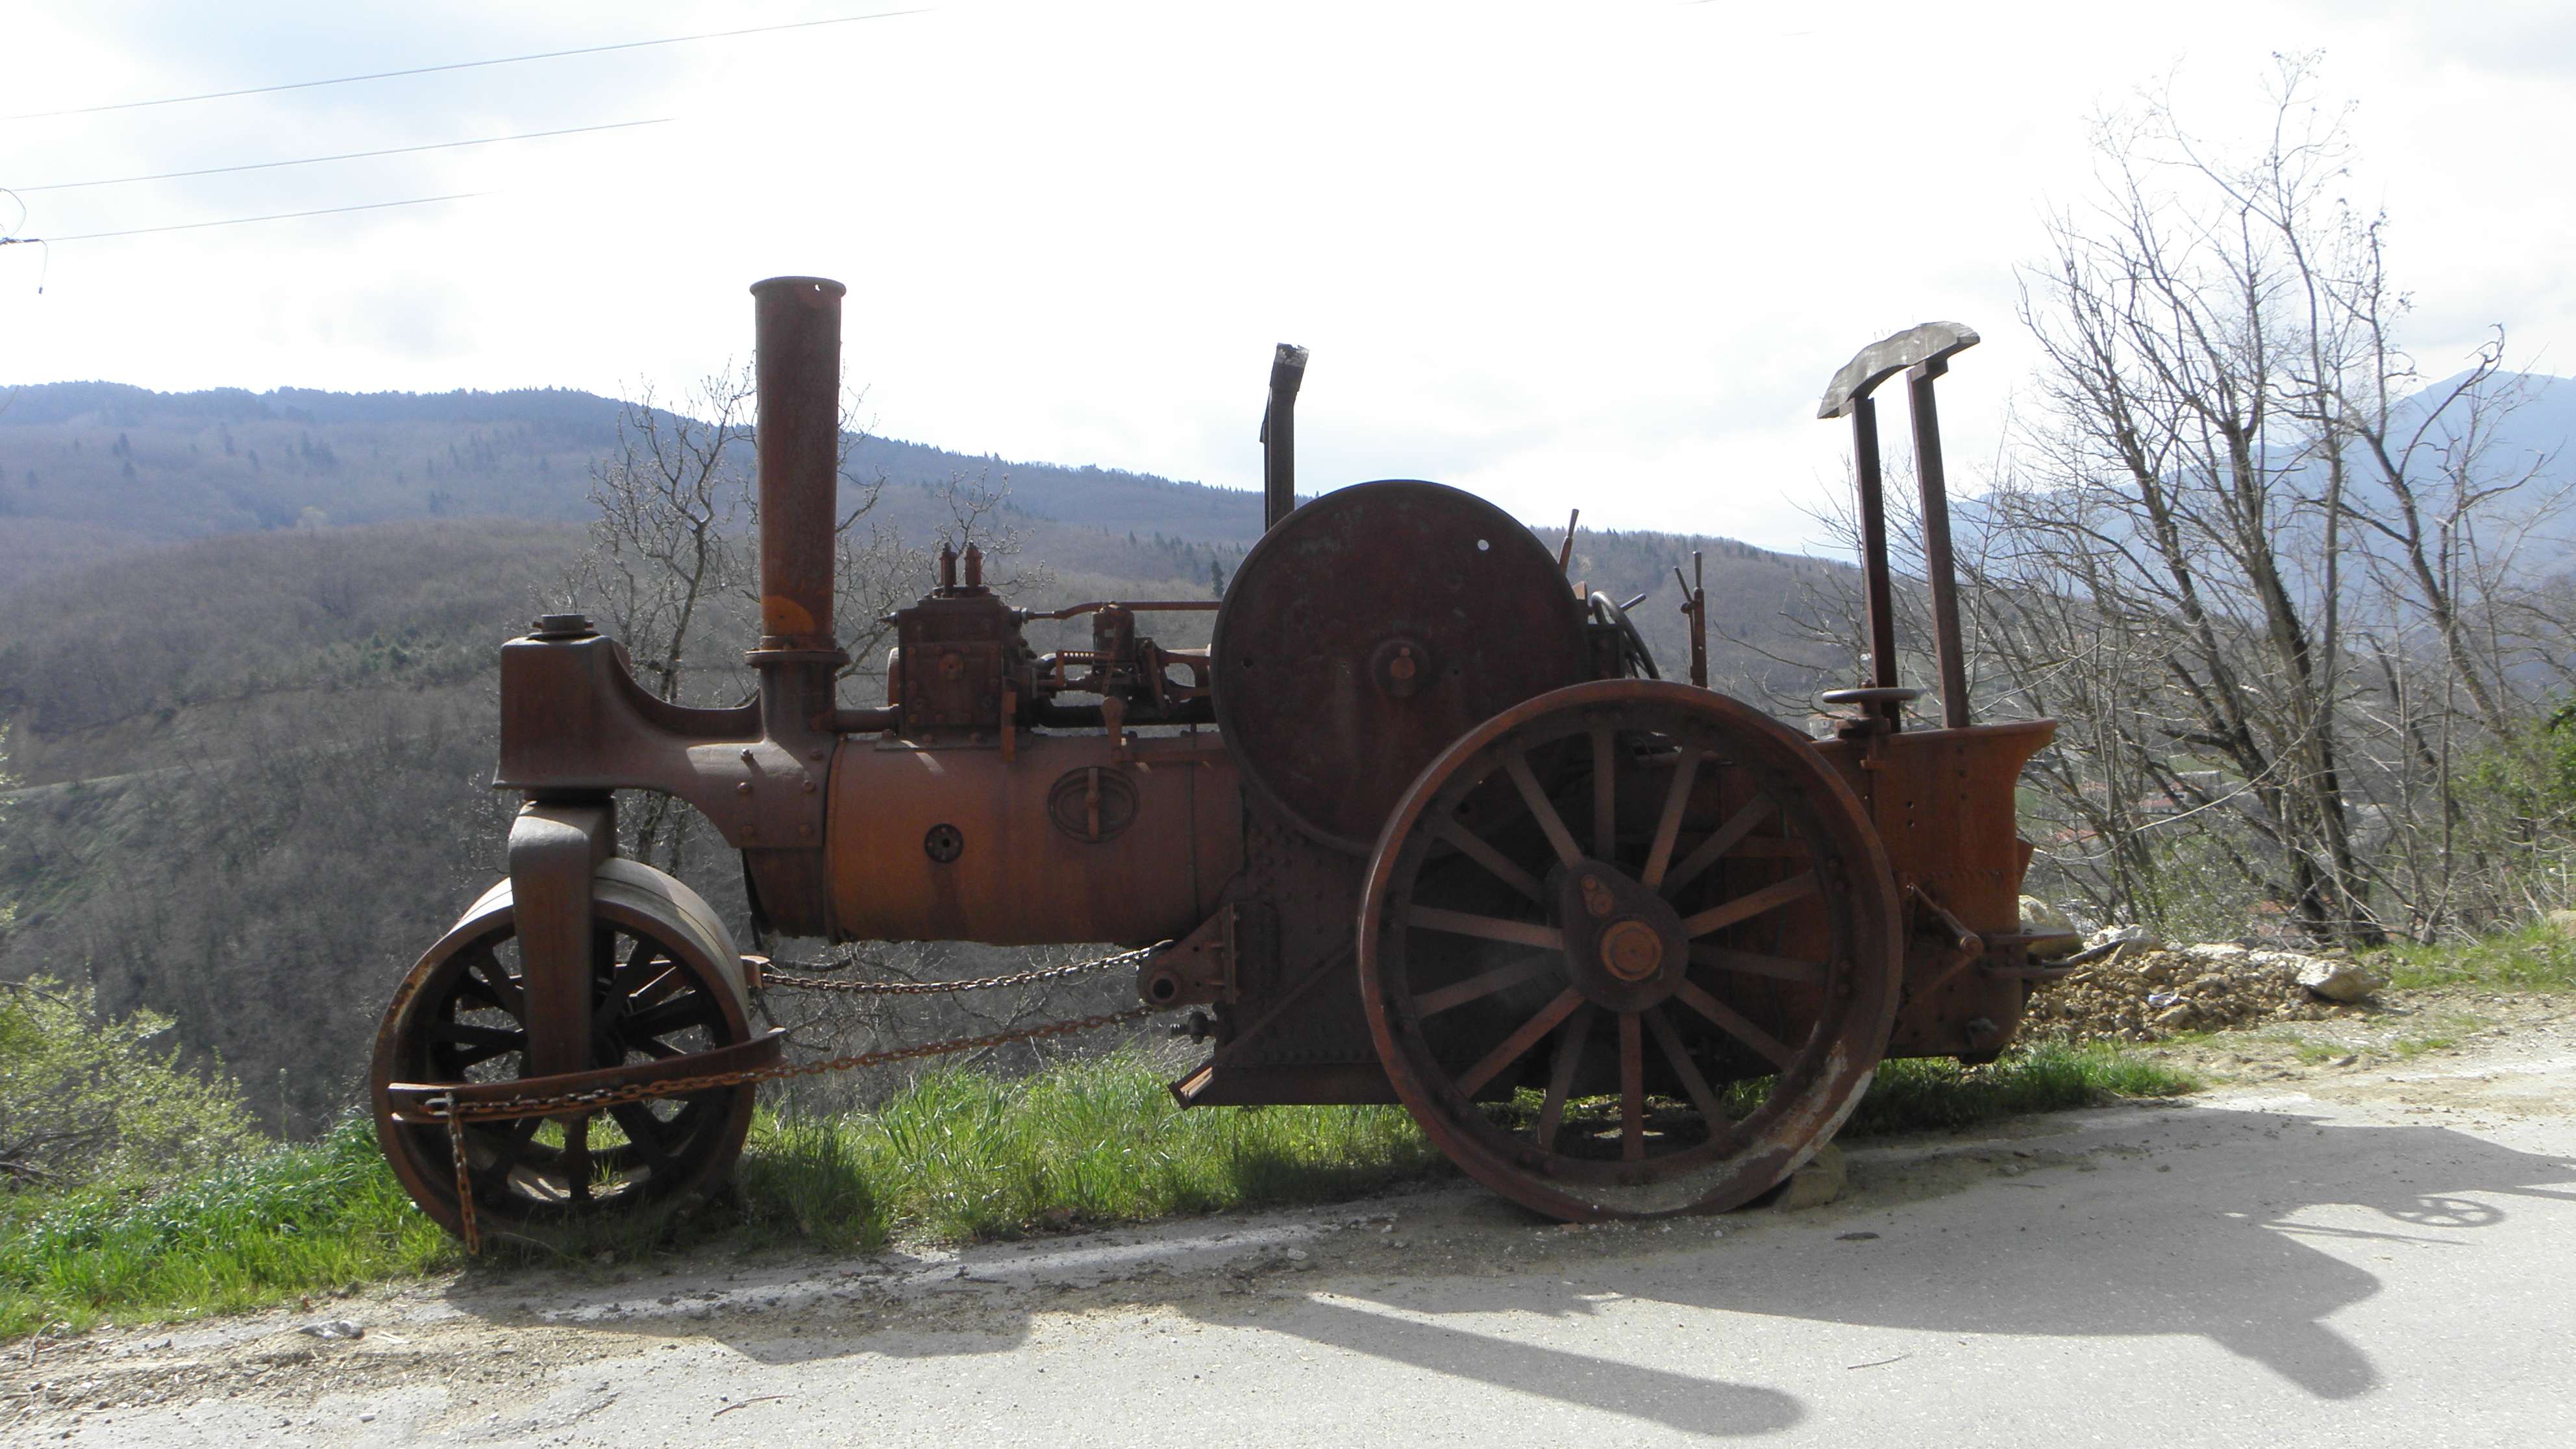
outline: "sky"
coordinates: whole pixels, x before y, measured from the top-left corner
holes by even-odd
[[[1716,533],[1782,549],[1824,549],[1814,514],[1842,484],[1848,435],[1812,415],[1834,368],[1875,338],[1936,318],[1983,333],[1941,386],[1953,482],[1975,488],[2036,359],[2015,320],[2016,270],[2045,253],[2044,219],[2093,194],[2092,117],[2168,85],[2186,124],[2224,142],[2265,123],[2272,52],[2322,50],[2321,100],[2353,103],[2354,201],[2390,213],[2392,273],[2413,302],[2403,338],[2433,379],[2501,324],[2511,366],[2576,374],[2576,190],[2560,183],[2565,116],[2576,106],[2576,5],[2172,0],[2147,9],[2050,3],[1771,5],[1634,0],[1478,4],[943,0],[569,3],[1,4],[0,181],[0,233],[50,237],[468,193],[463,201],[0,250],[0,384],[100,378],[160,389],[559,387],[670,397],[750,351],[751,281],[796,272],[847,282],[844,372],[873,431],[959,450],[1257,487],[1261,398],[1274,342],[1312,350],[1298,421],[1302,489],[1401,475],[1466,486],[1531,521]],[[911,8],[864,21],[179,104],[30,117],[35,113]],[[64,183],[643,121],[617,130],[165,181],[62,188]]]

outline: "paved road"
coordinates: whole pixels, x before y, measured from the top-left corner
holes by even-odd
[[[1329,1210],[868,1263],[684,1268],[566,1291],[560,1279],[476,1280],[205,1328],[99,1338],[7,1375],[10,1390],[50,1385],[6,1433],[12,1442],[169,1445],[490,1443],[583,1446],[975,1443],[980,1446],[1303,1444],[1638,1445],[1733,1440],[1786,1444],[2538,1445],[2568,1442],[2576,1355],[2576,1033],[2561,1023],[2483,1057],[2366,1074],[2322,1072],[2277,1093],[2041,1118],[2009,1138],[1854,1152],[1852,1192],[1831,1207],[1656,1227],[1566,1231],[1459,1188]],[[323,1343],[296,1330],[328,1315],[368,1327],[356,1343]]]

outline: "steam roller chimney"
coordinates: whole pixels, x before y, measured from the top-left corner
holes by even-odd
[[[759,540],[762,635],[749,661],[763,671],[763,711],[773,731],[800,725],[820,732],[831,729],[834,672],[845,659],[834,636],[834,534],[838,470],[841,283],[817,277],[787,276],[760,281],[750,288],[755,299]]]

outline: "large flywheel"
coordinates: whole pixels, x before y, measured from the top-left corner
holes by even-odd
[[[1296,510],[1265,535],[1241,564],[1214,627],[1215,714],[1249,789],[1319,842],[1364,855],[1389,813],[1424,766],[1465,732],[1512,705],[1592,676],[1583,613],[1547,549],[1525,527],[1488,502],[1443,484],[1385,479],[1336,490]]]
[[[1723,1210],[1769,1189],[1826,1142],[1866,1089],[1889,1034],[1900,980],[1898,906],[1882,849],[1855,797],[1803,736],[1724,696],[1678,683],[1608,679],[1531,699],[1474,729],[1426,769],[1387,822],[1372,859],[1358,923],[1357,959],[1364,1009],[1388,1079],[1429,1136],[1480,1182],[1535,1209],[1575,1220]]]

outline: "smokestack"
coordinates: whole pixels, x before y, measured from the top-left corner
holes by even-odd
[[[756,282],[757,442],[762,627],[760,650],[837,650],[833,629],[834,537],[837,474],[841,299],[846,287],[825,278],[788,276]]]

